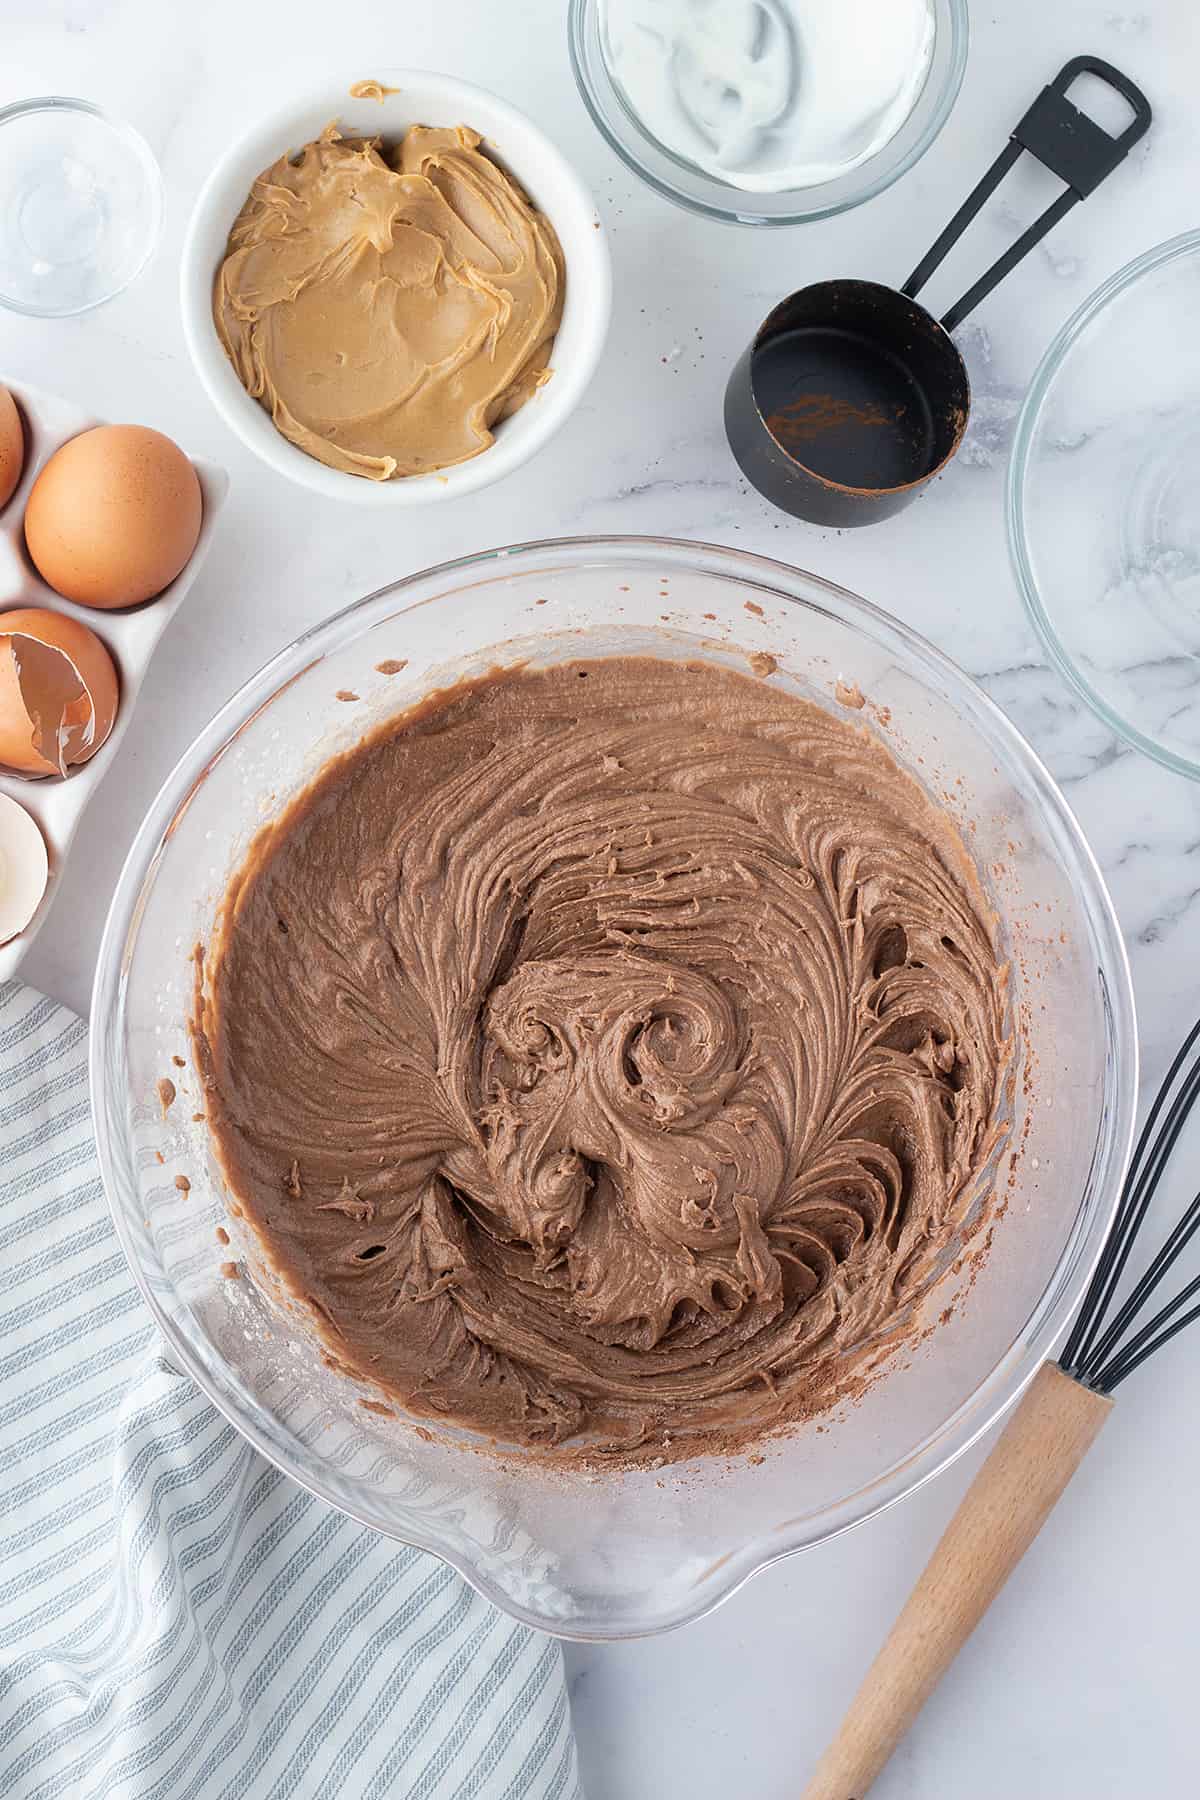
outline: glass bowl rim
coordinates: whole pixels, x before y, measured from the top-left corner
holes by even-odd
[[[950,56],[943,83],[921,132],[905,154],[891,163],[886,162],[891,140],[859,167],[866,169],[879,158],[886,164],[859,188],[836,199],[799,204],[783,213],[755,212],[753,192],[730,187],[728,205],[693,195],[650,170],[614,127],[594,91],[589,75],[585,35],[599,0],[570,0],[567,22],[568,52],[576,87],[595,128],[627,168],[662,198],[711,220],[730,225],[773,228],[818,221],[845,213],[883,193],[922,159],[948,121],[961,89],[969,52],[970,27],[968,0],[945,0],[951,31]],[[827,182],[783,192],[816,197],[837,183]],[[662,146],[663,152],[687,172],[689,165]],[[851,170],[837,181],[848,180],[860,170]],[[709,178],[715,190],[723,185],[715,178]],[[924,87],[915,105],[920,106],[926,91]],[[736,204],[740,195],[746,204]]]
[[[122,867],[104,927],[92,996],[89,1069],[93,1123],[104,1186],[117,1234],[132,1273],[170,1350],[224,1417],[272,1464],[309,1492],[368,1528],[440,1557],[503,1612],[536,1629],[574,1641],[611,1641],[653,1635],[703,1617],[741,1588],[751,1576],[792,1554],[830,1540],[915,1492],[970,1448],[1019,1397],[1062,1332],[1094,1269],[1110,1227],[1132,1148],[1138,1076],[1138,1048],[1130,968],[1117,917],[1096,859],[1063,795],[1034,750],[982,688],[938,648],[885,610],[827,579],[762,555],[700,541],[637,535],[596,535],[535,540],[473,553],[423,568],[375,590],[305,630],[258,669],[216,713],[176,762],[148,809]],[[864,623],[875,641],[896,649],[910,666],[966,693],[990,719],[1075,849],[1087,913],[1101,953],[1113,1077],[1090,1174],[1066,1243],[1031,1312],[991,1371],[941,1425],[871,1481],[781,1528],[734,1546],[707,1572],[709,1583],[638,1626],[608,1627],[599,1619],[576,1625],[545,1617],[511,1598],[483,1567],[447,1550],[432,1534],[390,1533],[300,1468],[290,1446],[280,1447],[224,1393],[214,1391],[206,1369],[156,1294],[150,1273],[139,1261],[117,1187],[122,1114],[105,1066],[111,1042],[122,1059],[127,961],[146,895],[180,814],[226,749],[283,688],[327,655],[383,621],[447,598],[468,572],[535,565],[545,575],[547,558],[557,558],[556,567],[638,558],[730,578],[850,624]],[[436,581],[436,591],[398,606],[396,600]]]
[[[1020,410],[1008,466],[1005,502],[1006,529],[1011,563],[1026,610],[1055,669],[1113,734],[1161,765],[1188,778],[1200,780],[1200,757],[1186,757],[1146,734],[1108,704],[1087,679],[1053,624],[1034,572],[1025,504],[1025,488],[1032,472],[1030,458],[1043,407],[1075,344],[1109,306],[1154,271],[1200,251],[1199,227],[1177,235],[1136,256],[1109,277],[1084,300],[1057,333],[1039,362]]]
[[[136,127],[97,104],[79,97],[58,95],[42,95],[15,101],[0,108],[0,129],[19,117],[45,112],[74,112],[99,120],[134,151],[144,175],[151,216],[142,255],[119,285],[77,307],[47,309],[28,305],[0,291],[0,306],[25,317],[50,319],[77,317],[111,301],[127,291],[146,269],[158,246],[161,235],[164,205],[164,190],[161,168],[149,144]]]

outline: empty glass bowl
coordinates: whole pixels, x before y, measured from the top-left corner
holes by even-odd
[[[147,144],[131,126],[115,119],[87,101],[62,96],[26,100],[0,109],[0,304],[32,316],[58,317],[81,313],[118,295],[140,274],[157,242],[163,213],[160,170]]]
[[[568,21],[569,49],[577,86],[596,127],[625,164],[652,188],[675,203],[715,219],[751,225],[783,225],[828,217],[858,205],[886,189],[923,156],[950,115],[965,72],[969,33],[967,0],[933,0],[934,44],[925,83],[910,113],[893,137],[862,163],[836,178],[817,185],[765,193],[744,191],[711,175],[669,149],[643,125],[610,71],[604,48],[603,0],[571,0]]]
[[[1016,576],[1036,628],[1057,668],[1109,727],[1139,749],[1176,771],[1200,779],[1200,276],[1200,232],[1190,232],[1139,256],[1096,291],[1059,333],[1035,376],[1019,419],[1009,471],[1007,505],[1009,540]]]
[[[564,1636],[606,1638],[639,1635],[696,1618],[781,1555],[819,1543],[911,1491],[974,1441],[1032,1377],[1081,1293],[1106,1233],[1128,1155],[1138,1061],[1130,985],[1120,934],[1095,864],[1055,784],[1012,726],[965,674],[897,621],[833,585],[766,559],[691,543],[628,538],[551,541],[473,556],[398,581],[306,633],[246,684],[200,735],[169,776],[140,830],[116,889],[92,999],[92,1094],[101,1165],[123,1246],[174,1356],[257,1449],[312,1491],[374,1529],[439,1554],[515,1617]],[[774,683],[839,713],[838,683],[857,683],[867,703],[851,716],[883,741],[958,816],[988,885],[1012,962],[1014,1015],[1023,1025],[1009,1145],[997,1176],[1007,1200],[984,1266],[950,1271],[937,1291],[938,1309],[961,1297],[952,1317],[854,1405],[760,1447],[761,1460],[700,1456],[656,1470],[592,1472],[491,1455],[450,1426],[411,1425],[363,1410],[357,1385],[327,1367],[310,1329],[265,1301],[250,1280],[222,1278],[224,1197],[201,1117],[205,1095],[187,1036],[196,943],[210,940],[215,909],[251,838],[340,747],[448,682],[504,663],[637,653],[715,661],[743,671],[758,651],[779,659]],[[164,1116],[157,1085],[166,1076],[180,1092]]]

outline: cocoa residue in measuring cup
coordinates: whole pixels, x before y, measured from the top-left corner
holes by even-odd
[[[877,427],[896,423],[903,415],[904,407],[887,407],[871,402],[860,406],[830,393],[802,395],[767,415],[765,422],[771,434],[784,450],[790,453],[828,432],[843,430],[849,427]]]

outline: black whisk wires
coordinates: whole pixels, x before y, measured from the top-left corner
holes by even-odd
[[[1110,1235],[1059,1363],[1065,1373],[1096,1391],[1109,1395],[1126,1376],[1200,1315],[1200,1302],[1187,1306],[1200,1292],[1200,1274],[1190,1281],[1131,1336],[1127,1334],[1200,1227],[1200,1192],[1194,1197],[1152,1262],[1108,1324],[1106,1319],[1152,1199],[1200,1090],[1200,1052],[1187,1064],[1200,1033],[1198,1020],[1173,1062],[1150,1111],[1137,1144]]]

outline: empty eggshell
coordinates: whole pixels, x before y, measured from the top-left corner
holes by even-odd
[[[69,767],[88,761],[107,739],[116,715],[119,689],[116,668],[104,644],[87,625],[46,609],[26,608],[0,614],[0,764],[30,776],[65,775]]]
[[[7,389],[0,385],[0,507],[6,505],[19,483],[23,469],[25,453],[24,435],[21,417],[13,397]]]
[[[48,877],[48,860],[45,842],[37,823],[15,799],[0,792],[0,945],[24,931],[34,917],[46,888]]]
[[[147,427],[110,425],[92,428],[67,442],[46,462],[31,490],[24,517],[26,544],[38,571],[55,591],[80,604],[105,609],[134,606],[156,596],[176,578],[194,551],[201,525],[202,499],[198,478],[190,461],[171,439]]]

